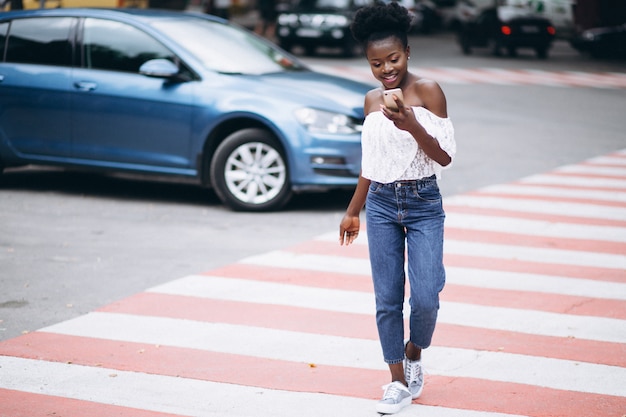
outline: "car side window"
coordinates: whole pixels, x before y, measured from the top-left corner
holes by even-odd
[[[67,17],[43,17],[27,19],[15,19],[10,24],[8,39],[6,43],[4,54],[6,62],[62,66],[72,66],[72,45],[69,40],[75,18]]]
[[[138,73],[140,66],[148,60],[161,58],[176,62],[173,53],[155,39],[146,33],[134,27],[124,23],[108,20],[92,18],[87,18],[84,23],[83,38],[83,66],[88,68]]]
[[[5,53],[7,36],[8,32],[9,24],[8,22],[3,22],[5,23],[0,23],[0,62],[3,62],[5,59]]]

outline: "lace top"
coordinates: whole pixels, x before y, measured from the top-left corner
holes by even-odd
[[[396,128],[392,121],[386,118],[380,110],[368,114],[363,124],[362,139],[362,177],[381,183],[388,183],[400,180],[414,180],[429,177],[433,175],[440,179],[442,167],[436,162],[426,155],[409,132]],[[433,136],[439,143],[440,147],[453,159],[456,152],[456,143],[454,137],[454,129],[450,119],[439,117],[423,107],[412,107],[418,122],[422,125],[429,135]]]

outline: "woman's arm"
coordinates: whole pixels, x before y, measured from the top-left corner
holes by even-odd
[[[358,182],[345,214],[340,224],[340,228],[339,241],[340,245],[350,245],[358,236],[360,229],[360,220],[359,216],[365,204],[370,182],[370,180],[359,175]]]
[[[419,147],[426,153],[426,155],[442,166],[446,166],[451,163],[452,159],[440,146],[439,142],[426,131],[416,119],[413,111],[410,106],[405,106],[401,100],[398,101],[399,112],[394,112],[381,105],[381,110],[398,128],[409,132],[415,139],[418,143]],[[416,94],[421,100],[425,108],[437,116],[443,118],[447,118],[447,104],[445,96],[439,85],[433,81],[425,80],[418,80],[412,86]]]

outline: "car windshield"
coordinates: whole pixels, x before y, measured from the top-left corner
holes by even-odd
[[[207,69],[223,73],[236,74],[249,74],[254,75],[306,69],[303,65],[284,52],[252,34],[246,31],[234,26],[204,19],[191,17],[184,19],[167,19],[154,21],[153,26],[164,33],[200,60]]]

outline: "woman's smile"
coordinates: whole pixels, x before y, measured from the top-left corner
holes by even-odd
[[[395,74],[388,75],[384,75],[381,79],[382,83],[384,84],[386,88],[390,88],[394,87],[396,82],[398,78],[397,73],[393,73]]]

